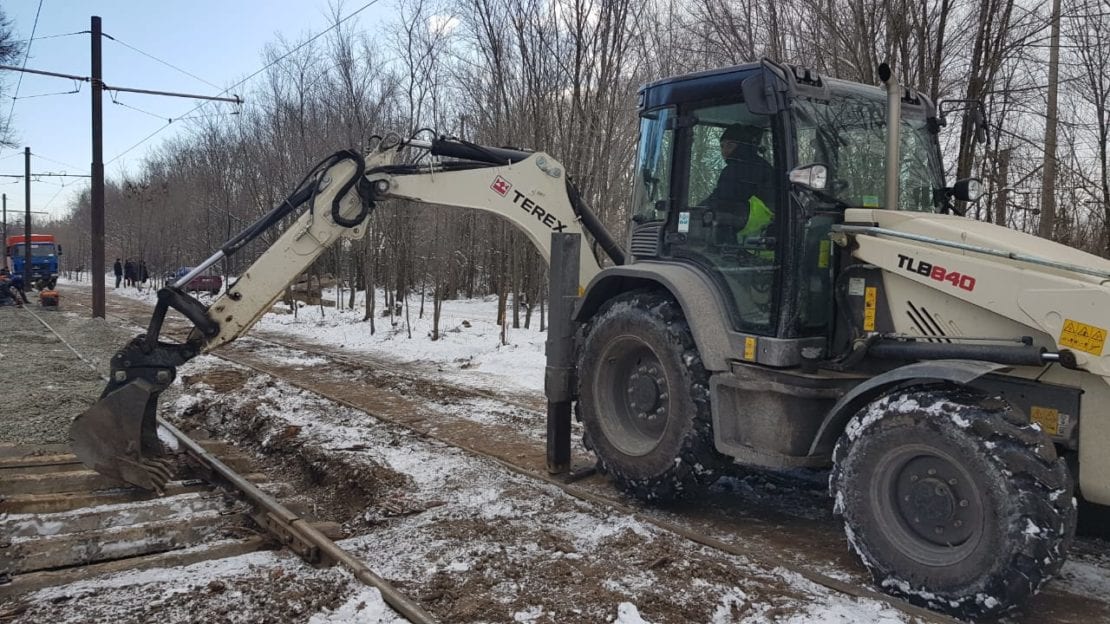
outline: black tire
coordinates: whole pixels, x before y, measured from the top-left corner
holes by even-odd
[[[875,401],[855,415],[836,446],[830,482],[836,513],[843,517],[849,542],[882,590],[914,603],[962,618],[995,617],[1019,607],[1062,567],[1075,530],[1076,516],[1073,483],[1063,459],[1058,458],[1051,442],[1035,427],[1019,421],[1006,405],[957,389],[917,389],[897,392]]]
[[[585,444],[596,453],[601,470],[609,474],[623,490],[643,500],[670,501],[701,491],[716,480],[725,458],[714,449],[707,375],[679,305],[667,295],[638,290],[613,299],[588,325],[578,361],[578,414],[583,423]]]

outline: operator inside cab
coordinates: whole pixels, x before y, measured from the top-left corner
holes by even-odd
[[[736,232],[736,243],[743,245],[748,238],[761,236],[773,220],[774,214],[770,207],[774,198],[774,168],[760,153],[764,129],[758,126],[737,123],[726,127],[719,139],[721,155],[726,164],[719,174],[716,187],[701,204],[716,211],[718,218],[724,217],[738,228]]]

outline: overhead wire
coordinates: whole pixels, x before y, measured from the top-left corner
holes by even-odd
[[[44,0],[39,0],[39,2],[33,23],[30,40],[28,40],[22,65],[22,69],[26,69],[26,66],[29,56],[31,45],[35,38],[35,34],[42,6]],[[18,95],[24,73],[21,70],[17,83],[7,118],[4,124],[3,129],[9,128],[12,120],[16,99]],[[3,147],[0,147],[1,152]]]
[[[12,96],[11,100],[21,100],[60,95],[76,94],[81,90],[79,81],[75,81],[75,86],[73,90],[62,92],[54,92],[21,96]]]
[[[36,153],[32,152],[31,155],[32,157],[51,162],[55,164],[74,169],[83,169],[82,167],[78,167],[74,165],[53,159],[46,157]],[[14,155],[19,155],[18,153]]]
[[[119,91],[109,91],[109,95],[112,102],[117,105],[148,115],[155,118],[169,122],[173,122],[172,118],[168,118],[134,106],[125,103],[119,100]]]
[[[220,87],[198,76],[172,64],[135,47],[109,34],[103,33],[104,37],[136,52],[166,66],[206,84],[214,88],[220,89]]]
[[[82,31],[77,31],[69,33],[62,33],[50,35],[39,36],[35,37],[32,31],[32,39],[15,40],[11,42],[16,44],[27,43],[36,40],[44,40],[56,38],[72,36],[84,34],[89,34],[90,31],[86,30]]]
[[[274,66],[318,39],[329,32],[335,29],[381,0],[371,0],[359,8],[330,26],[245,78],[225,89],[216,95],[221,96],[240,86]],[[105,165],[112,163],[160,133],[171,125],[176,120],[184,119],[209,103],[206,99],[185,113],[169,121],[139,141],[105,162]]]

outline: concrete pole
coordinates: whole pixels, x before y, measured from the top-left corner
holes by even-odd
[[[105,318],[105,245],[103,131],[102,96],[103,84],[101,46],[102,42],[101,21],[100,16],[91,16],[91,64],[92,122],[91,205],[91,279],[93,294],[93,317]]]
[[[25,147],[25,218],[24,229],[25,233],[24,250],[24,258],[23,287],[25,291],[31,287],[31,265],[32,261],[31,244],[32,233],[31,214],[31,167],[30,162],[31,152],[29,147]]]

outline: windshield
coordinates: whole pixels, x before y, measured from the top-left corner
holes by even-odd
[[[886,100],[881,94],[872,95],[856,92],[834,92],[830,101],[799,98],[794,101],[793,110],[797,132],[797,164],[822,163],[829,167],[828,193],[850,207],[881,208],[885,196]],[[900,195],[897,210],[918,211],[937,211],[933,198],[933,190],[943,187],[943,171],[923,116],[914,116],[904,108],[901,121],[900,172]]]
[[[33,257],[46,257],[54,255],[55,251],[53,244],[47,244],[31,243],[31,251]],[[11,247],[11,255],[22,258],[25,253],[25,248],[23,244],[18,244]]]

